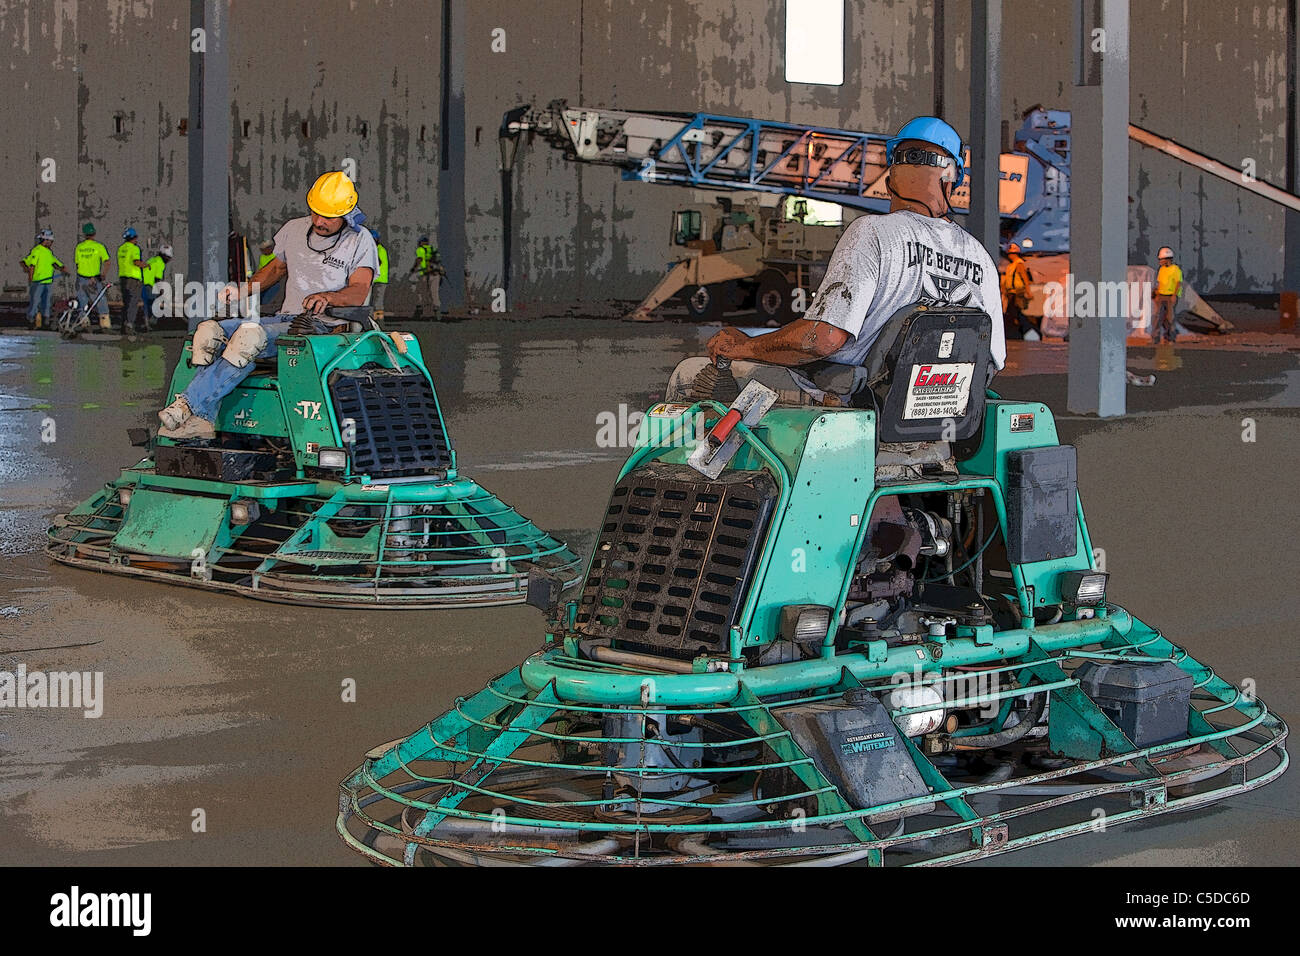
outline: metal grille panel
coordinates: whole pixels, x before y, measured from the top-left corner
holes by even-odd
[[[636,469],[615,486],[580,601],[577,629],[588,637],[617,639],[621,646],[690,658],[702,651],[727,651],[729,629],[735,622],[776,499],[776,482],[764,471],[726,471],[719,480],[709,481],[688,466],[656,462]]]
[[[330,376],[330,389],[340,429],[349,418],[355,422],[356,434],[351,450],[353,472],[379,478],[427,475],[451,467],[450,446],[433,391],[425,376],[417,371],[398,371],[368,365],[362,369],[336,372]]]

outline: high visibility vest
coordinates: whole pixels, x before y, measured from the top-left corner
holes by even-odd
[[[46,284],[52,282],[53,272],[56,267],[61,268],[63,264],[55,257],[50,249],[43,244],[37,243],[24,259],[23,263],[33,268],[31,282]]]
[[[103,264],[109,261],[109,255],[104,245],[93,239],[87,238],[77,244],[73,253],[78,275],[84,277],[97,277],[101,275]]]
[[[273,251],[272,253],[261,253],[259,257],[258,270],[259,270],[275,259],[275,255]]]
[[[158,282],[162,279],[166,265],[161,255],[156,255],[146,260],[143,278],[144,284],[150,286]]]
[[[1023,295],[1028,292],[1029,282],[1028,269],[1024,259],[1011,261],[1006,271],[1003,275],[1001,284],[1003,291],[1011,295]]]
[[[124,278],[142,279],[142,271],[140,267],[134,264],[136,260],[141,260],[141,250],[133,241],[126,241],[117,249],[117,262],[119,277]]]
[[[387,249],[382,245],[377,243],[376,245],[378,260],[378,271],[373,283],[388,283],[388,269],[389,267]]]
[[[436,247],[421,245],[416,250],[417,256],[418,272],[423,275],[428,274],[434,271],[434,262],[437,256],[437,251]]]

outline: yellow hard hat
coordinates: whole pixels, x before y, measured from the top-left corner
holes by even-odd
[[[344,217],[356,207],[358,198],[355,186],[341,170],[322,174],[316,181],[307,194],[307,204],[310,210],[320,216],[331,218]]]

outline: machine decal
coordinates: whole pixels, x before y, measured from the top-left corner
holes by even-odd
[[[959,417],[965,414],[970,395],[974,363],[948,363],[931,365],[913,365],[903,412],[903,419]]]

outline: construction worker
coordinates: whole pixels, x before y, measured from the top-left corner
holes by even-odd
[[[370,233],[376,244],[378,271],[373,282],[371,300],[374,318],[377,323],[382,323],[384,316],[384,302],[388,279],[388,254],[386,249],[379,240],[380,236],[378,230],[371,228]]]
[[[905,124],[886,144],[890,209],[887,215],[859,217],[847,227],[835,247],[814,304],[805,315],[772,332],[751,338],[736,328],[724,328],[707,342],[708,357],[688,358],[675,368],[667,390],[667,401],[687,399],[696,375],[718,357],[734,360],[730,370],[736,379],[756,379],[784,394],[783,400],[815,404],[858,406],[866,403],[865,373],[860,367],[882,327],[902,308],[925,298],[983,309],[992,319],[991,370],[1004,367],[1006,348],[997,270],[987,250],[950,218],[952,193],[964,180],[963,145],[955,129],[936,117],[918,117]],[[794,370],[817,362],[815,368]]]
[[[1041,337],[1038,330],[1024,313],[1029,301],[1029,288],[1032,278],[1018,243],[1012,242],[1007,249],[1009,264],[1001,277],[1001,288],[1006,337],[1037,340]]]
[[[273,314],[272,310],[276,300],[282,290],[280,282],[275,282],[270,287],[260,290],[259,299],[259,311],[264,314],[268,313]],[[260,245],[258,268],[259,271],[275,259],[274,249],[275,245],[273,239],[265,239]]]
[[[226,303],[281,281],[285,282],[285,301],[280,314],[253,319],[204,320],[196,329],[191,346],[191,362],[200,369],[182,395],[158,413],[163,425],[158,434],[175,439],[212,439],[215,435],[214,423],[222,400],[251,372],[254,359],[275,356],[277,338],[293,325],[296,333],[329,331],[328,324],[317,318],[328,306],[360,306],[366,303],[378,264],[373,238],[361,225],[365,217],[357,208],[357,189],[341,170],[321,174],[306,195],[310,216],[288,220],[276,234],[273,259],[259,269],[248,282],[233,283],[222,291],[219,302]]]
[[[432,309],[434,321],[440,321],[440,280],[446,273],[442,265],[438,248],[431,245],[429,237],[425,235],[419,237],[416,253],[416,261],[410,271],[411,279],[417,283],[418,302],[414,318],[421,318],[426,300]]]
[[[74,257],[77,271],[76,294],[79,310],[85,311],[93,302],[98,313],[100,328],[104,331],[111,330],[106,288],[108,283],[103,274],[105,265],[110,259],[106,246],[94,239],[96,230],[93,224],[88,222],[82,227],[83,239],[75,248]]]
[[[156,298],[153,290],[155,285],[161,282],[164,276],[166,266],[171,260],[173,251],[171,246],[167,244],[161,244],[156,255],[149,258],[145,263],[141,291],[144,308],[145,328],[151,330],[156,324],[160,317],[155,315],[153,309],[153,304]]]
[[[1157,272],[1151,333],[1153,344],[1159,344],[1162,336],[1172,343],[1176,340],[1177,328],[1175,317],[1175,308],[1182,291],[1183,275],[1181,268],[1175,264],[1172,249],[1163,245],[1158,252],[1159,268]]]
[[[27,272],[29,287],[29,303],[27,318],[29,328],[38,329],[42,327],[42,319],[50,317],[50,297],[53,275],[56,268],[64,275],[68,273],[62,262],[55,257],[52,251],[54,233],[48,228],[37,233],[34,246],[21,263]]]
[[[121,335],[126,338],[131,335],[135,325],[135,314],[141,311],[142,301],[141,293],[144,264],[140,247],[134,242],[138,234],[134,228],[128,226],[122,233],[123,241],[116,252],[120,288],[123,300],[121,327]]]

